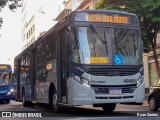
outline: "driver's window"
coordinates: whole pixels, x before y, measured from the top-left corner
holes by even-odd
[[[10,83],[9,76],[10,75],[5,74],[2,79],[2,85],[8,85]]]

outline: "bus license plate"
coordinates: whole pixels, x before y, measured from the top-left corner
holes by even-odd
[[[121,94],[121,89],[115,88],[110,88],[109,90],[109,94]]]

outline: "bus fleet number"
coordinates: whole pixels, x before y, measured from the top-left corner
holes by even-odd
[[[136,79],[124,79],[123,82],[128,83],[134,83],[135,84],[136,83]]]

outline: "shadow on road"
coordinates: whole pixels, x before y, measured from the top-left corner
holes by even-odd
[[[7,101],[0,100],[0,105],[3,104],[10,104],[6,102]]]
[[[124,117],[129,116],[136,116],[136,113],[130,112],[120,111],[116,111],[109,113],[104,112],[103,110],[99,110],[86,108],[75,107],[71,108],[64,108],[63,107],[62,112],[58,113],[54,113],[51,109],[49,111],[48,108],[46,105],[41,104],[39,105],[41,110],[41,106],[42,107],[46,109],[42,110],[42,115],[44,110],[45,114],[45,116],[54,117],[59,117],[57,116],[62,117],[116,117],[120,116],[121,117],[126,116]]]
[[[134,116],[136,115],[132,113],[120,112],[115,111],[108,113],[107,113],[101,110],[90,109],[84,108],[80,108],[76,107],[72,109],[66,108],[64,110],[65,113],[69,114],[73,115],[71,114],[76,115],[82,117],[107,117],[105,116],[109,117],[113,117],[114,115],[114,117],[119,116],[127,116],[125,115],[130,116]]]
[[[26,113],[24,112],[33,113],[41,113],[43,117],[126,117],[130,116],[136,117],[138,113],[148,113],[147,108],[146,111],[133,111],[136,110],[139,108],[132,109],[134,110],[132,111],[127,111],[128,108],[123,106],[119,106],[122,107],[123,107],[123,111],[116,111],[118,110],[111,112],[113,113],[107,113],[105,112],[101,109],[94,109],[91,107],[87,106],[81,107],[65,108],[62,109],[62,112],[58,113],[54,113],[50,108],[48,105],[44,104],[40,104],[32,105],[27,107],[23,107],[23,105],[17,102],[12,103],[11,101],[11,104],[5,104],[10,107],[8,107],[2,110],[9,111],[20,113]]]

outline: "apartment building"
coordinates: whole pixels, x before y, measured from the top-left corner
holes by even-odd
[[[21,19],[22,25],[22,41],[23,45],[22,50],[23,50],[29,46],[33,43],[43,34],[50,28],[55,24],[54,18],[56,17],[59,12],[59,7],[61,2],[62,4],[62,0],[56,0],[57,4],[56,5],[54,0],[22,0],[22,11],[21,9],[22,17],[22,21]]]
[[[99,0],[83,0],[80,4],[76,9],[77,10],[90,9],[95,9],[95,6],[94,6],[97,2]]]
[[[65,6],[64,9],[55,19],[57,21],[61,20],[62,18],[72,11],[77,10],[91,9],[95,9],[94,5],[96,4],[98,0],[64,0],[64,2],[63,2]]]

